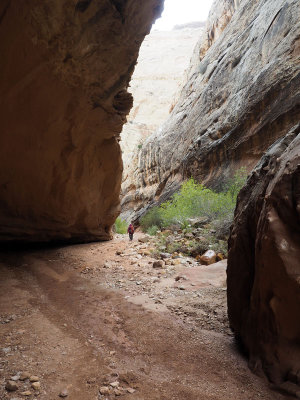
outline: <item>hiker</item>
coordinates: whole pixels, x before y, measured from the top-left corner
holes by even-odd
[[[128,229],[129,238],[132,242],[133,238],[134,228],[132,224],[130,222],[130,226],[129,224]]]

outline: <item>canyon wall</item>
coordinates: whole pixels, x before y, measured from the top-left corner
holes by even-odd
[[[189,74],[189,78],[169,118],[160,130],[146,140],[140,152],[138,164],[132,176],[132,184],[122,200],[122,209],[129,215],[136,219],[146,211],[148,206],[161,202],[177,190],[183,179],[192,176],[198,181],[220,189],[225,179],[232,176],[236,169],[244,165],[250,171],[269,146],[282,136],[299,121],[299,90],[300,86],[299,65],[300,32],[299,25],[299,2],[295,0],[259,0],[254,2],[225,0],[216,2],[209,18],[205,36],[196,48]]]
[[[123,128],[121,136],[121,146],[124,166],[123,175],[122,192],[127,193],[130,189],[132,174],[137,165],[139,150],[146,139],[162,125],[168,117],[173,103],[174,105],[186,78],[185,74],[190,62],[194,48],[203,29],[199,28],[191,29],[186,28],[180,29],[180,25],[178,28],[171,31],[152,31],[145,39],[140,49],[138,61],[130,85],[130,90],[134,98],[134,104],[132,109]]]
[[[229,241],[229,251],[227,276],[228,288],[228,312],[231,326],[250,356],[250,365],[256,373],[265,372],[271,381],[283,388],[290,394],[300,394],[300,321],[299,317],[300,297],[300,125],[298,124],[274,144],[264,156],[248,179],[246,186],[240,191],[234,222]]]
[[[0,148],[0,240],[40,241],[57,240],[82,241],[111,238],[110,228],[119,212],[119,197],[122,169],[119,135],[133,101],[127,89],[138,55],[139,48],[153,21],[161,14],[163,0],[144,0],[142,8],[139,0],[87,0],[83,1],[67,0],[2,0],[0,7],[0,115],[1,125]]]

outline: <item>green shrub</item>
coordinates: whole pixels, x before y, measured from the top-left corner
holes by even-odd
[[[241,167],[241,168],[237,170],[233,178],[232,178],[227,181],[227,185],[225,187],[226,193],[227,191],[236,202],[236,200],[239,192],[244,185],[246,181],[247,177],[247,172],[245,167]]]
[[[159,207],[154,207],[141,218],[140,222],[143,232],[147,232],[148,229],[154,225],[161,229],[162,225],[161,211]]]
[[[119,217],[118,217],[115,222],[115,229],[116,233],[122,234],[126,234],[127,232],[127,222],[123,220]]]
[[[154,225],[150,227],[147,230],[147,234],[152,235],[150,236],[154,236],[156,235],[158,230],[159,230],[159,227],[156,225]]]
[[[246,172],[245,168],[241,168],[235,174],[233,178],[228,181],[224,191],[219,193],[205,187],[204,185],[196,183],[193,178],[183,183],[180,191],[174,194],[170,200],[164,203],[159,207],[152,208],[145,216],[141,218],[141,225],[144,232],[154,225],[159,228],[166,228],[172,225],[180,225],[183,230],[188,230],[188,219],[198,217],[208,217],[212,222],[213,226],[217,232],[217,236],[223,239],[228,235],[230,226],[232,222],[238,193],[246,181]]]

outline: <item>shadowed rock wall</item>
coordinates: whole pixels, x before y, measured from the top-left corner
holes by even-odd
[[[293,390],[300,393],[300,320],[299,316],[300,304],[300,124],[289,132],[284,138],[277,141],[264,156],[249,178],[247,183],[240,193],[233,226],[230,237],[227,278],[228,286],[228,308],[230,323],[236,335],[243,343],[250,356],[250,364],[256,372],[264,371],[272,382],[279,384],[286,380],[299,384]]]
[[[118,140],[123,124],[132,105],[132,96],[126,91],[138,54],[138,50],[154,19],[161,13],[163,0],[144,0],[142,6],[140,0],[89,0],[85,1],[63,0],[3,0],[0,5],[0,119],[1,123],[0,148],[0,240],[42,241],[53,240],[83,241],[109,238],[111,226],[119,211],[119,197],[122,169],[122,164]]]
[[[212,11],[208,25],[206,39],[197,47],[190,70],[190,76],[170,117],[161,130],[147,139],[141,151],[138,166],[133,176],[134,189],[127,193],[122,202],[122,209],[131,210],[136,219],[144,213],[148,205],[163,201],[178,188],[183,179],[192,176],[200,182],[217,188],[241,166],[251,170],[269,146],[277,139],[281,137],[298,122],[300,111],[300,81],[299,66],[300,32],[299,21],[300,17],[299,0],[264,0],[252,1],[242,0],[238,2],[220,0],[215,2],[215,7],[220,6],[220,11],[216,12]],[[218,37],[211,45],[208,38]]]

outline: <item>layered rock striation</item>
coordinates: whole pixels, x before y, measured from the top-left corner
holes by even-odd
[[[0,116],[1,124],[0,147],[0,240],[40,241],[57,240],[83,241],[109,238],[111,226],[119,211],[119,195],[122,172],[122,163],[119,142],[119,135],[133,101],[127,89],[138,55],[139,48],[153,21],[161,13],[163,0],[144,0],[142,7],[139,0],[89,0],[85,1],[61,0],[3,0],[0,6]]]
[[[189,74],[189,78],[170,117],[160,130],[147,139],[141,150],[138,165],[132,177],[133,184],[123,200],[122,207],[132,212],[136,219],[144,213],[149,204],[159,203],[177,190],[183,179],[192,176],[198,181],[219,189],[227,177],[231,176],[237,168],[243,166],[250,170],[274,141],[282,136],[298,122],[300,113],[299,96],[300,81],[299,66],[300,33],[299,22],[299,2],[295,0],[261,0],[253,2],[224,0],[215,2],[215,11],[211,11],[205,35],[195,52]]]
[[[251,367],[258,373],[265,372],[272,382],[279,384],[286,380],[298,385],[293,387],[290,383],[290,394],[300,392],[300,321],[299,316],[300,294],[300,124],[292,129],[284,138],[278,140],[263,157],[249,178],[247,183],[240,193],[233,226],[230,237],[227,278],[228,288],[228,309],[230,324],[236,335],[241,341],[249,354]]]

